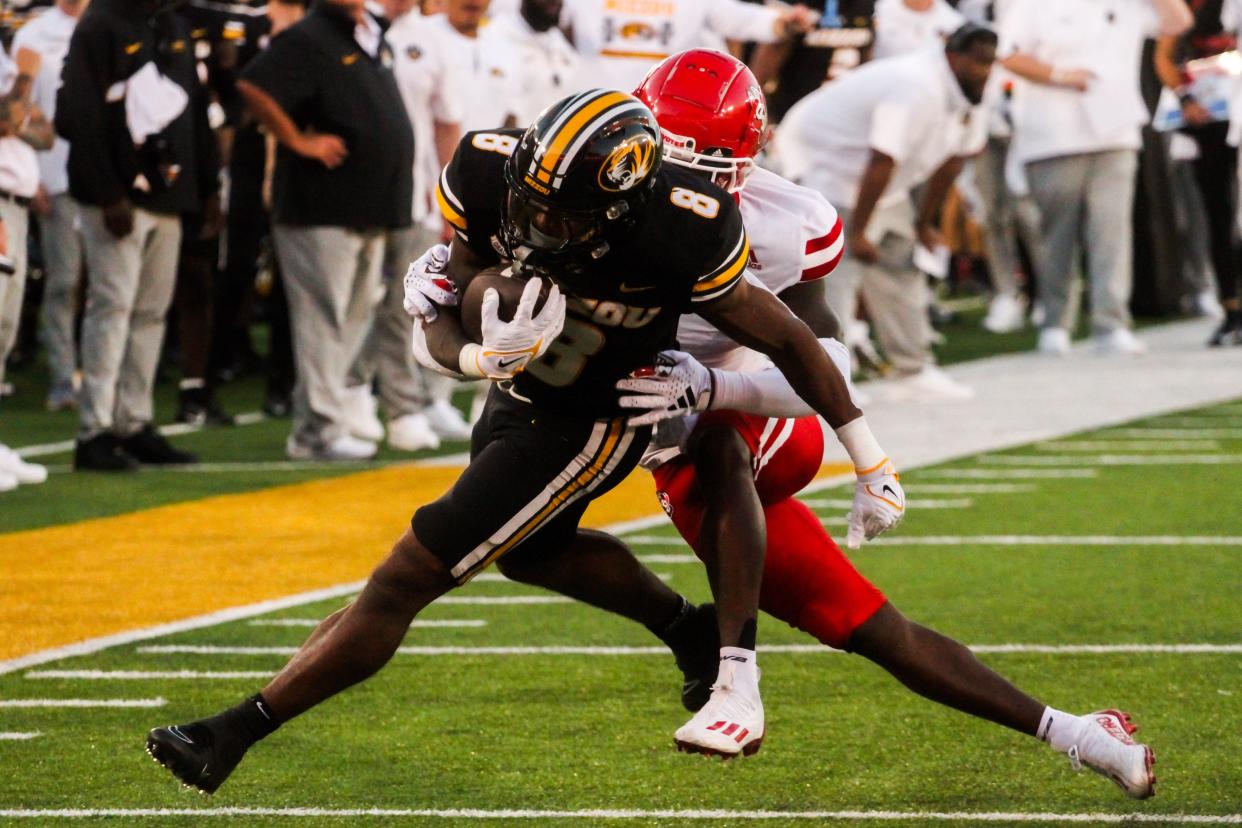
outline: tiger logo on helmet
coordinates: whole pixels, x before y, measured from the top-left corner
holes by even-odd
[[[650,136],[640,135],[629,141],[619,145],[611,152],[600,169],[598,183],[606,191],[621,192],[631,189],[644,181],[652,172],[657,153],[655,141]]]

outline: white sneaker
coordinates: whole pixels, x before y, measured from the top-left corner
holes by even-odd
[[[1072,767],[1077,771],[1085,766],[1115,782],[1131,798],[1144,799],[1155,795],[1156,778],[1151,767],[1157,762],[1151,747],[1138,743],[1130,736],[1139,728],[1131,723],[1129,714],[1111,709],[1095,712],[1083,717],[1084,727],[1077,741],[1068,751]]]
[[[732,758],[742,755],[751,756],[760,749],[765,733],[764,713],[758,689],[759,670],[756,666],[722,658],[720,671],[708,702],[684,725],[675,732],[675,742],[679,751]]]
[[[18,488],[19,482],[16,477],[6,472],[0,471],[0,493],[12,491]]]
[[[1147,347],[1127,329],[1119,328],[1105,334],[1095,336],[1095,347],[1097,352],[1104,355],[1114,355],[1137,356],[1147,353]]]
[[[1215,289],[1209,288],[1195,295],[1190,302],[1190,310],[1194,315],[1213,319],[1222,319],[1225,315],[1225,311],[1219,300]]]
[[[459,410],[447,400],[436,400],[423,411],[424,415],[434,432],[441,438],[447,440],[463,441],[470,439],[472,429]]]
[[[0,472],[16,479],[17,483],[23,485],[41,484],[47,480],[48,474],[46,467],[24,461],[15,451],[8,447],[0,444]]]
[[[1037,301],[1033,303],[1030,314],[1030,321],[1033,326],[1042,328],[1045,321],[1046,313],[1044,305]]]
[[[291,459],[299,460],[346,461],[368,460],[373,458],[378,450],[374,442],[359,439],[350,435],[344,435],[330,442],[318,446],[302,442],[292,435],[286,441],[286,453]]]
[[[929,365],[918,373],[893,380],[893,398],[900,400],[915,401],[960,400],[972,399],[975,395],[973,389],[955,380],[937,366]]]
[[[1071,341],[1069,333],[1065,328],[1050,327],[1040,330],[1037,350],[1041,353],[1053,356],[1062,357],[1068,355],[1071,349]]]
[[[991,301],[988,312],[982,324],[984,329],[995,334],[1011,333],[1022,330],[1025,324],[1025,302],[1022,297],[1002,293],[995,296]]]
[[[402,416],[388,422],[387,431],[387,443],[389,447],[399,451],[414,451],[440,448],[441,440],[431,427],[425,415],[421,413],[415,413]]]
[[[352,435],[362,440],[376,442],[384,438],[384,427],[377,416],[377,403],[368,385],[358,385],[345,389],[345,420],[344,425]]]

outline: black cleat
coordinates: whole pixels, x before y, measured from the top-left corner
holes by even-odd
[[[213,794],[228,777],[243,757],[248,747],[242,740],[200,722],[186,725],[172,725],[151,730],[146,739],[146,750],[154,760],[172,773],[185,786],[192,787],[205,794]]]
[[[1233,318],[1227,317],[1213,334],[1208,343],[1209,347],[1226,347],[1238,345],[1242,345],[1242,321]]]
[[[142,464],[155,465],[181,465],[198,463],[198,459],[195,454],[176,449],[149,424],[134,434],[123,439],[121,444],[126,453]]]
[[[76,440],[73,466],[76,471],[128,472],[138,470],[139,462],[125,451],[121,439],[114,434],[105,432],[85,440]]]
[[[175,418],[177,422],[200,427],[210,425],[233,426],[237,424],[236,419],[224,410],[211,390],[207,388],[190,388],[179,391],[179,406]]]
[[[696,712],[709,700],[720,666],[718,621],[714,604],[708,603],[692,608],[686,618],[670,633],[667,641],[675,656],[677,665],[684,675],[681,696],[682,705],[689,711]]]

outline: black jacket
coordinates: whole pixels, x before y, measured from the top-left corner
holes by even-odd
[[[214,144],[206,116],[206,95],[197,81],[193,51],[183,22],[169,10],[154,14],[155,5],[147,0],[95,0],[81,19],[71,39],[58,94],[55,124],[57,133],[70,143],[68,170],[70,195],[88,205],[108,206],[128,197],[138,206],[162,214],[191,213],[215,186]],[[135,147],[126,120],[124,98],[108,103],[109,89],[127,79],[151,61],[161,73],[181,86],[191,98],[187,107],[164,131],[147,139],[141,147]],[[150,184],[147,192],[134,186],[140,176]]]

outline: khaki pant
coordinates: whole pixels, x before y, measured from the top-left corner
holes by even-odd
[[[41,338],[47,354],[53,389],[71,389],[78,361],[75,339],[75,319],[78,287],[83,261],[83,249],[78,205],[66,192],[51,197],[49,214],[38,218],[44,262],[44,290],[41,311]]]
[[[320,447],[348,433],[344,420],[346,377],[362,346],[381,295],[381,272],[385,235],[380,231],[364,232],[329,226],[301,227],[277,224],[272,230],[288,300],[297,378],[293,394],[293,437],[306,446]]]
[[[109,429],[128,436],[153,420],[153,384],[164,335],[166,315],[173,296],[181,237],[181,218],[135,208],[133,231],[118,240],[106,229],[100,207],[80,206],[83,242],[89,274],[81,340],[82,387],[80,393],[80,436],[86,439]]]

